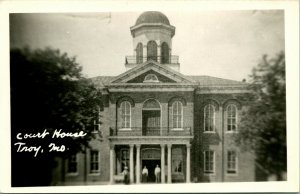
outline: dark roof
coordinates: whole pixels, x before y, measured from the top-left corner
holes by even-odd
[[[149,11],[142,13],[138,18],[136,21],[135,25],[138,25],[144,23],[162,23],[168,25],[170,25],[170,23],[168,19],[163,13],[155,11]]]
[[[116,77],[117,76],[99,76],[95,77],[89,79],[94,83],[96,87],[102,88],[106,86],[108,84],[109,84],[112,79]]]
[[[187,75],[185,76],[193,80],[199,84],[201,86],[223,86],[242,85],[247,85],[247,83],[239,81],[232,80],[214,77],[209,76],[205,76],[201,75],[202,76],[195,76]],[[117,76],[100,76],[96,77],[90,78],[92,81],[96,86],[97,87],[102,88],[109,84],[111,80],[112,80]]]
[[[196,76],[186,75],[186,77],[188,77],[192,79],[197,82],[201,86],[218,86],[235,85],[247,85],[247,83],[239,81],[232,80],[228,79],[219,78],[215,77],[202,75],[200,76]]]

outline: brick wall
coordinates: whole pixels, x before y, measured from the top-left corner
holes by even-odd
[[[193,148],[193,164],[194,169],[192,175],[195,179],[201,182],[244,181],[255,181],[255,175],[254,156],[248,152],[243,152],[235,145],[234,140],[235,133],[230,133],[226,131],[226,121],[225,116],[226,114],[225,109],[228,104],[232,103],[237,105],[238,109],[238,115],[240,115],[244,107],[248,105],[244,94],[199,94],[195,96],[194,119],[194,128],[195,132]],[[204,132],[204,106],[210,103],[216,106],[215,124],[215,133]],[[202,153],[206,150],[213,150],[215,153],[215,173],[211,174],[205,175],[203,171],[204,165],[204,154]],[[227,150],[236,150],[238,157],[237,170],[237,174],[227,174]]]
[[[105,182],[109,181],[109,137],[111,129],[116,129],[118,124],[116,118],[118,118],[118,103],[124,98],[131,99],[134,104],[131,111],[132,115],[131,127],[142,127],[142,109],[144,102],[148,99],[155,99],[160,103],[161,109],[161,127],[171,127],[170,103],[175,96],[183,101],[183,127],[191,127],[195,138],[192,140],[191,161],[191,180],[197,182],[248,181],[255,181],[255,175],[254,156],[249,153],[242,152],[234,143],[234,133],[226,133],[225,107],[230,103],[235,103],[238,107],[238,114],[240,115],[244,108],[248,106],[245,95],[239,94],[196,94],[193,92],[121,92],[111,94],[102,108],[100,115],[101,125],[101,137],[90,142],[91,149],[95,149],[100,151],[100,174],[96,175],[89,174],[87,161],[89,156],[81,153],[78,154],[78,175],[72,176],[66,173],[64,178],[67,184],[72,184],[75,182],[86,182],[90,183]],[[216,106],[215,125],[215,133],[204,133],[204,105],[211,103]],[[203,150],[215,150],[215,173],[212,175],[204,175],[203,168]],[[238,168],[237,173],[233,175],[227,173],[227,150],[236,150],[238,155]],[[57,175],[60,170],[56,170]]]

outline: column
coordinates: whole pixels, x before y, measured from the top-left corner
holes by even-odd
[[[140,183],[140,174],[141,176],[140,169],[141,169],[140,166],[140,151],[141,145],[136,145],[136,182],[137,184]]]
[[[167,63],[171,64],[173,62],[172,59],[172,52],[171,54],[172,50],[170,45],[169,50],[169,62]],[[180,63],[178,61],[175,63]]]
[[[165,183],[165,144],[161,144],[161,183]]]
[[[159,44],[157,47],[157,57],[158,57],[157,61],[160,65],[161,63],[161,47]]]
[[[171,174],[171,146],[173,145],[169,144],[168,145],[168,183],[171,183],[172,182],[171,177],[172,179]]]
[[[114,182],[114,170],[115,156],[114,145],[110,145],[110,184],[113,184]]]
[[[143,45],[143,62],[147,61],[147,45]],[[147,43],[146,42],[146,44],[147,44]]]
[[[186,145],[187,148],[187,152],[186,165],[187,163],[186,168],[186,182],[189,183],[190,183],[190,149],[191,145],[189,144]]]
[[[130,183],[133,183],[134,181],[134,170],[133,155],[133,151],[134,145],[132,144],[130,144]]]

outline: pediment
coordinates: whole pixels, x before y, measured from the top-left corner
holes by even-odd
[[[152,84],[159,83],[190,83],[194,82],[194,81],[184,76],[184,75],[158,63],[153,61],[148,61],[143,64],[136,67],[118,76],[113,80],[110,82],[113,83],[154,83]],[[148,77],[152,77],[152,79],[148,79]],[[155,81],[156,78],[159,81]]]

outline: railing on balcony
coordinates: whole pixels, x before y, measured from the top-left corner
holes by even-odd
[[[120,129],[116,129],[110,128],[110,136],[189,136],[193,135],[192,132],[191,127],[175,128],[177,129],[165,127],[157,128],[150,128],[144,129],[141,127],[130,127],[132,128]]]
[[[140,64],[144,62],[149,60],[153,60],[161,63],[162,64],[175,64],[179,63],[179,56],[172,55],[167,57],[165,56],[150,56],[146,57],[138,56],[126,56],[125,59],[125,64]]]

